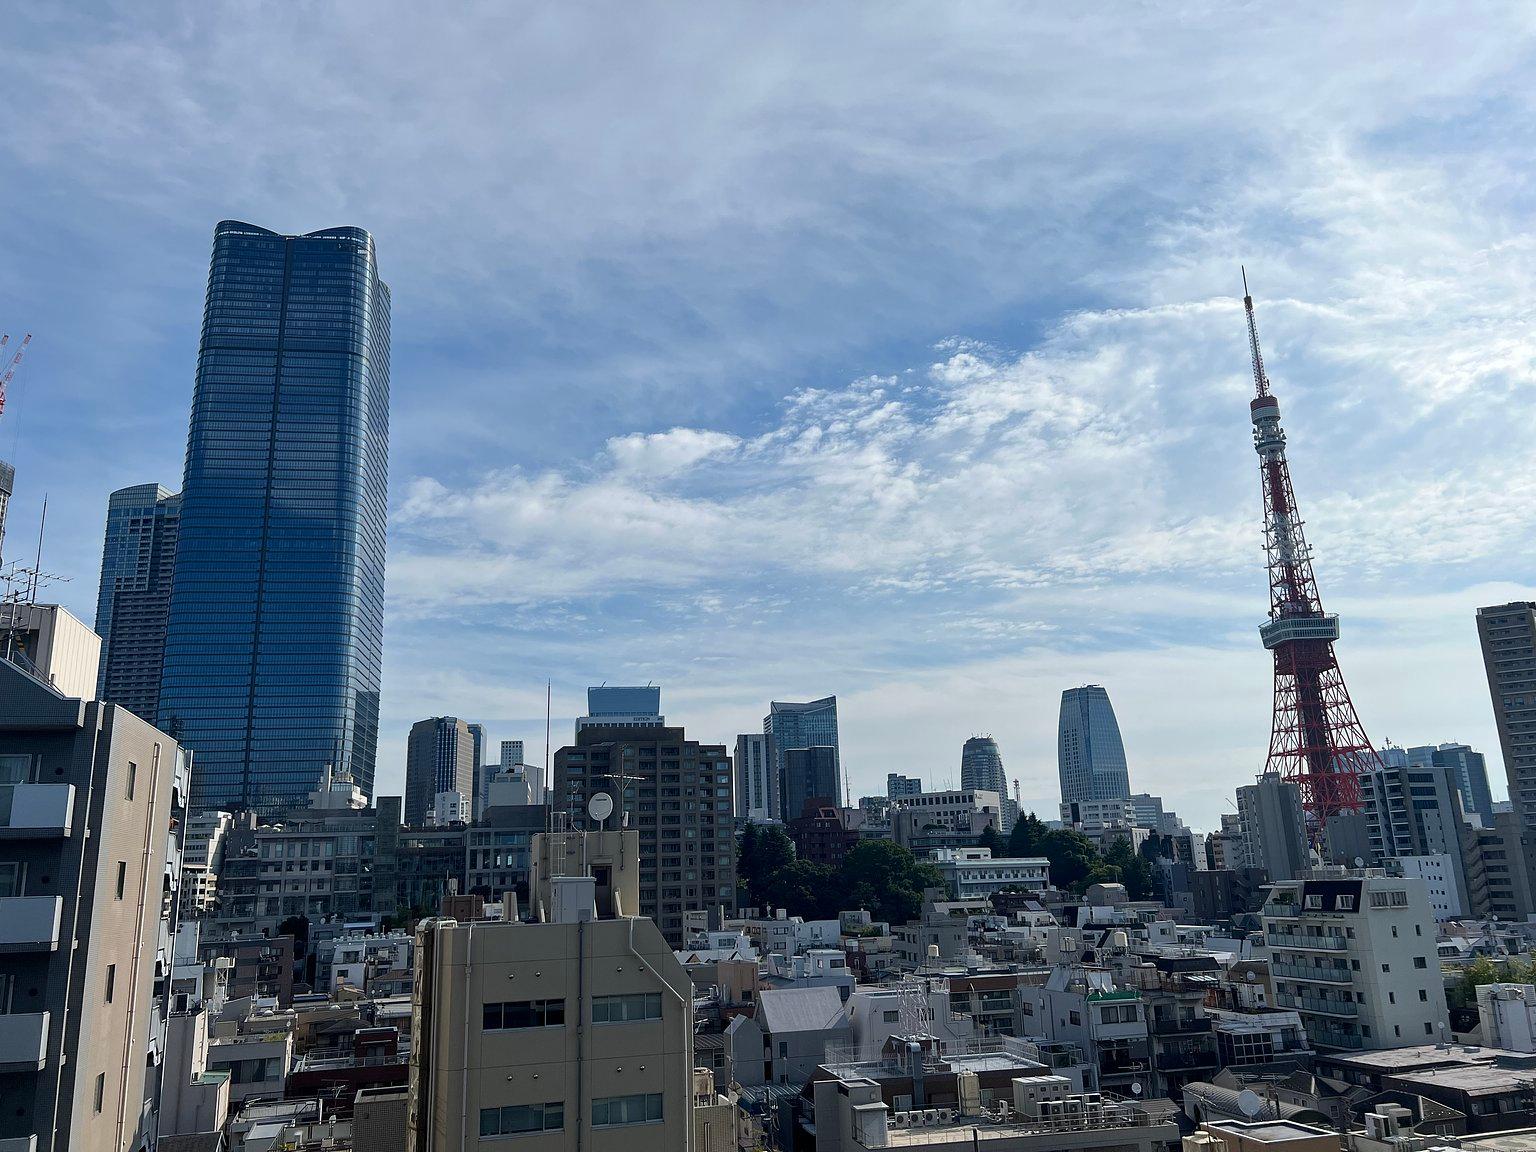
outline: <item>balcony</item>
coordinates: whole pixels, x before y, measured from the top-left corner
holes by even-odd
[[[45,838],[67,837],[71,835],[75,789],[72,784],[19,784],[0,787],[0,839]]]
[[[1280,1006],[1299,1010],[1305,1012],[1333,1015],[1353,1018],[1358,1015],[1358,1005],[1352,1001],[1337,999],[1307,996],[1299,997],[1281,993],[1276,995]]]
[[[1340,934],[1316,935],[1306,935],[1298,933],[1273,933],[1268,937],[1271,948],[1316,951],[1347,951],[1349,947],[1348,939]]]
[[[1196,1017],[1190,1018],[1170,1016],[1168,1017],[1154,1017],[1151,1029],[1154,1035],[1162,1036],[1203,1034],[1212,1032],[1212,1021],[1205,1017]]]
[[[12,897],[0,898],[0,953],[29,952],[52,952],[58,949],[63,900],[61,896],[40,896],[36,897]]]
[[[50,1017],[48,1012],[0,1015],[0,1073],[29,1071],[36,1072],[45,1068]]]
[[[1331,1048],[1362,1049],[1364,1040],[1357,1034],[1347,1033],[1336,1029],[1317,1027],[1309,1030],[1309,1035],[1312,1045],[1316,1048]]]
[[[1198,1049],[1167,1051],[1158,1053],[1156,1063],[1159,1071],[1170,1071],[1217,1067],[1219,1063],[1218,1055],[1214,1050]]]
[[[1335,984],[1353,984],[1353,977],[1350,969],[1330,966],[1293,965],[1275,961],[1271,966],[1271,971],[1274,976],[1297,980]]]

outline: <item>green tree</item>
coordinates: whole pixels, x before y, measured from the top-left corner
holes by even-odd
[[[989,849],[994,858],[1004,857],[1008,850],[1008,842],[995,827],[988,825],[977,839],[977,847]]]
[[[859,900],[860,906],[867,906],[874,919],[901,925],[916,918],[921,910],[923,889],[943,886],[942,874],[931,862],[917,860],[909,850],[889,840],[864,840],[854,846],[845,857],[841,870],[842,894]]]
[[[1102,864],[1102,859],[1093,841],[1081,833],[1068,829],[1055,829],[1047,832],[1040,850],[1049,861],[1052,882],[1056,887],[1081,891],[1089,883],[1102,882],[1091,877],[1104,874],[1096,871]]]
[[[1008,838],[1007,855],[1014,857],[1037,857],[1043,854],[1044,840],[1051,830],[1033,813],[1022,814],[1015,823]]]
[[[765,908],[770,902],[768,890],[774,876],[795,861],[794,845],[784,830],[777,826],[748,823],[743,833],[738,849],[738,884],[747,905]]]
[[[786,908],[791,915],[799,915],[807,919],[834,919],[841,909],[842,880],[836,871],[826,866],[803,860],[792,860],[770,876],[764,887],[766,906]]]

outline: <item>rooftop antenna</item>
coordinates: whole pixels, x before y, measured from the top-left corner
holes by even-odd
[[[28,596],[28,603],[35,603],[39,577],[41,570],[41,561],[47,513],[48,498],[45,492],[43,500],[40,518],[35,565],[32,570]]]
[[[546,686],[546,735],[544,755],[543,788],[547,791],[553,789],[554,784],[550,769],[551,706],[552,698],[552,679],[547,679]],[[550,820],[554,805],[546,805],[546,824]]]

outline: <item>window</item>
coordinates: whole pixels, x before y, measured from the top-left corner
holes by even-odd
[[[1421,988],[1418,992],[1419,1000],[1422,1002],[1428,1002],[1428,997],[1427,990]]]
[[[1304,897],[1304,905],[1306,909],[1313,910],[1321,910],[1323,906],[1323,899],[1321,894],[1309,894]]]
[[[602,1127],[658,1121],[663,1118],[663,1096],[659,1093],[597,1098],[592,1101],[592,1127]]]
[[[1339,911],[1355,911],[1355,897],[1352,895],[1340,895],[1337,899],[1337,907]]]
[[[1082,1021],[1079,1011],[1071,1010],[1069,1013],[1069,1020],[1072,1025],[1081,1025]]]
[[[1389,963],[1384,962],[1381,967],[1383,973],[1390,973],[1390,967]]]
[[[1432,1022],[1425,1022],[1424,1029],[1426,1035],[1433,1035],[1434,1030]]]
[[[112,1004],[115,988],[115,980],[116,964],[109,964],[106,971],[105,992],[105,1003]]]
[[[105,1073],[99,1073],[95,1079],[93,1108],[95,1113],[99,1114],[103,1110],[105,1090]]]
[[[130,801],[134,799],[137,771],[137,764],[133,762],[129,762],[128,767],[126,790],[126,799]]]
[[[883,1022],[888,1023],[898,1023],[900,1014],[898,1010],[885,1010],[883,1013]],[[1025,1015],[1032,1014],[1033,1006],[1027,1002],[1023,1006]]]
[[[482,1026],[486,1031],[563,1026],[565,1013],[565,1003],[563,999],[541,999],[541,1000],[487,1003],[483,1005]]]
[[[1408,896],[1406,891],[1401,890],[1388,892],[1390,907],[1408,907]]]
[[[538,1104],[485,1108],[480,1109],[480,1136],[484,1137],[563,1129],[563,1100]]]
[[[30,782],[32,759],[30,755],[0,755],[0,786],[23,784]]]
[[[1422,936],[1422,926],[1416,923],[1414,926],[1416,936]]]
[[[1413,958],[1413,966],[1417,969],[1427,969],[1427,958],[1422,956],[1418,956]]]
[[[1399,1037],[1401,1036],[1401,1027],[1397,1025],[1394,1025],[1394,1036]]]
[[[1395,992],[1389,991],[1389,1004],[1395,1004]]]
[[[1395,924],[1391,926],[1391,934],[1393,938],[1397,938],[1399,934],[1398,926]]]
[[[126,886],[126,861],[119,861],[117,864],[117,870],[115,888],[115,898],[118,900],[123,900]]]
[[[1370,893],[1370,907],[1386,907],[1388,903],[1387,893],[1378,891]]]
[[[18,862],[0,862],[0,897],[15,897],[23,894],[25,874],[25,864]]]
[[[8,974],[0,974],[0,1017],[10,1013],[15,984],[15,977]]]

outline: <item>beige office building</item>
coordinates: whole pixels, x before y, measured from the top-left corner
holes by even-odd
[[[153,1091],[158,1061],[156,980],[168,975],[169,943],[161,939],[162,919],[172,908],[179,858],[170,833],[180,752],[176,742],[121,707],[67,696],[50,685],[46,664],[37,669],[42,677],[0,658],[0,1102],[0,1149],[4,1152],[124,1152],[153,1140]],[[95,690],[93,669],[78,680],[88,693]],[[57,649],[65,673],[76,655]]]
[[[459,923],[447,919],[428,920],[418,927],[408,1147],[418,1152],[466,1148],[505,1149],[504,1136],[519,1136],[519,1150],[603,1152],[679,1152],[687,1147],[694,1106],[691,984],[654,922],[632,914],[638,906],[638,836],[634,831],[539,835],[534,838],[531,906],[539,923]]]

